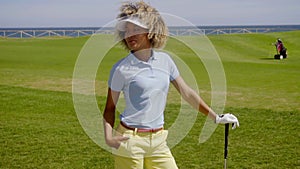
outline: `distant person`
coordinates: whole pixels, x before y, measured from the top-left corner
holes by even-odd
[[[278,38],[276,43],[275,44],[277,51],[278,54],[279,52],[280,57],[285,58],[287,58],[287,47],[286,49],[281,39]]]
[[[116,26],[116,32],[121,41],[120,43],[128,50],[128,55],[116,63],[111,70],[108,85],[107,101],[104,112],[104,124],[105,140],[108,146],[112,147],[115,160],[115,168],[120,169],[148,169],[152,168],[167,169],[176,169],[178,168],[170,150],[166,143],[167,131],[163,128],[164,124],[164,114],[169,86],[171,83],[175,87],[185,100],[200,112],[209,117],[217,124],[233,123],[235,127],[239,125],[238,120],[234,115],[230,114],[218,115],[202,100],[200,96],[185,83],[172,59],[167,53],[156,50],[164,47],[168,34],[168,30],[166,25],[158,11],[143,1],[138,2],[127,2],[122,5],[118,17],[119,21]],[[120,124],[118,125],[117,132],[113,132],[115,120],[116,106],[121,93],[124,94],[126,106],[120,116]]]

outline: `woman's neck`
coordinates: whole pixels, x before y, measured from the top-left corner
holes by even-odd
[[[132,51],[132,52],[135,56],[137,58],[142,61],[147,62],[151,56],[152,54],[152,49],[150,48],[146,49],[144,49],[136,51]]]

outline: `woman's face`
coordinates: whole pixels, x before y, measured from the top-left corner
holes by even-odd
[[[138,26],[129,22],[126,24],[125,31],[125,40],[130,50],[134,52],[137,51],[144,49],[148,49],[151,48],[151,44],[149,39],[148,38],[148,30]]]

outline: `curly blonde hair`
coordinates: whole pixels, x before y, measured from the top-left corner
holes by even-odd
[[[117,17],[117,19],[121,20],[125,18],[125,19],[132,16],[139,18],[148,28],[148,38],[150,41],[153,48],[157,48],[160,49],[164,47],[167,40],[168,34],[168,29],[163,19],[157,10],[146,3],[144,1],[132,2],[126,1],[128,2],[124,2],[120,8],[120,13]],[[130,50],[124,38],[124,32],[120,30],[116,29],[116,33],[117,39],[121,41],[121,43],[126,49]]]

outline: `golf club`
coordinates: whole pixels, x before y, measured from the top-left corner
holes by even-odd
[[[229,128],[229,123],[228,123],[226,124],[225,125],[225,139],[224,154],[224,169],[227,169],[227,162],[226,159],[227,161],[228,147],[228,142]]]
[[[276,44],[274,44],[276,52],[277,52],[277,55],[279,55]]]

